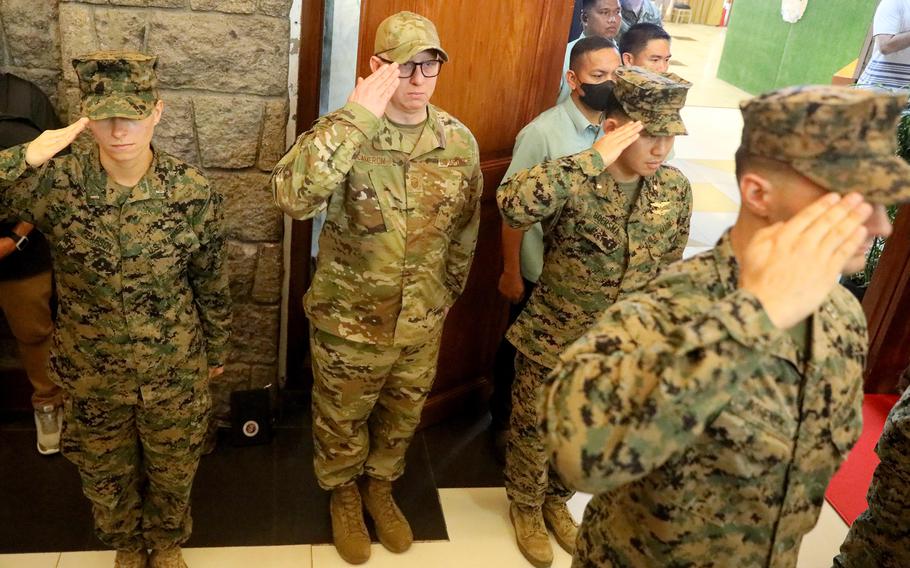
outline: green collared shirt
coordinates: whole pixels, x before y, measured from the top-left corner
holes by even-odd
[[[503,179],[505,184],[514,174],[522,170],[529,169],[540,163],[578,153],[590,148],[594,142],[604,135],[600,124],[593,124],[588,120],[570,97],[539,115],[519,132],[514,149],[511,163]],[[544,253],[544,241],[543,230],[540,223],[536,223],[525,231],[522,239],[520,264],[522,276],[530,282],[537,282],[543,269]]]
[[[35,171],[26,164],[24,144],[0,153],[0,203],[44,233],[50,243],[60,306],[49,368],[54,379],[79,395],[111,398],[125,404],[134,404],[140,397],[147,401],[208,383],[206,367],[223,365],[231,323],[231,305],[225,259],[221,196],[212,190],[201,171],[158,150],[149,169],[132,189],[111,182],[100,163],[96,144],[89,149],[74,147],[70,155],[54,158]]]

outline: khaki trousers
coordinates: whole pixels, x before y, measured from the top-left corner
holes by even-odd
[[[51,272],[49,271],[19,280],[0,281],[0,307],[17,341],[24,367],[34,390],[32,401],[33,407],[38,409],[46,405],[60,406],[62,402],[61,388],[50,381],[47,368],[49,351],[54,327],[51,317],[50,302],[52,281]]]

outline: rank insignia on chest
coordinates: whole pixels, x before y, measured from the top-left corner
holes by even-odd
[[[651,203],[651,210],[653,214],[662,216],[666,214],[670,211],[670,201],[656,201]]]

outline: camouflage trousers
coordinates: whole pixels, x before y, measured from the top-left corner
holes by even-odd
[[[876,469],[867,495],[868,507],[854,522],[834,561],[835,568],[905,568],[910,566],[910,389],[906,389],[900,399],[889,414],[876,449],[880,462]]]
[[[567,488],[549,464],[549,457],[542,434],[538,430],[538,416],[539,400],[543,395],[543,385],[550,370],[517,352],[515,363],[515,378],[512,388],[512,406],[506,455],[505,486],[510,501],[529,506],[542,506],[545,501],[564,503],[575,493]]]
[[[105,544],[119,550],[162,549],[185,542],[191,534],[190,493],[211,413],[211,402],[207,386],[186,390],[169,398],[148,403],[140,400],[137,405],[123,405],[104,398],[77,396],[67,390],[64,395],[64,425],[61,440],[63,454],[79,469],[85,495],[91,501],[96,531],[100,540]]]
[[[311,348],[314,382],[312,398],[313,425],[315,446],[314,459],[316,477],[321,487],[328,490],[347,484],[364,474],[376,479],[391,481],[401,476],[404,470],[404,456],[419,423],[422,409],[435,377],[441,334],[437,332],[421,345],[402,347],[381,346],[352,342],[314,328],[311,332]]]

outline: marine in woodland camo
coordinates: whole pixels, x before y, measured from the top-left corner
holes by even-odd
[[[585,511],[573,567],[698,567],[763,566],[778,568],[795,566],[801,539],[816,523],[827,483],[858,437],[861,423],[862,375],[867,347],[865,318],[860,305],[847,290],[838,286],[811,320],[810,341],[804,353],[788,333],[775,329],[755,297],[737,289],[737,266],[728,234],[715,249],[671,266],[646,287],[612,306],[599,321],[564,353],[550,380],[542,413],[553,464],[571,488],[596,494]]]
[[[910,565],[910,388],[908,387],[890,412],[875,450],[880,462],[876,469],[867,495],[868,507],[854,522],[834,562],[835,568],[902,568]]]
[[[815,525],[829,480],[858,438],[861,424],[862,378],[868,344],[865,317],[860,305],[843,287],[836,287],[803,327],[785,332],[775,328],[754,296],[737,288],[738,269],[728,232],[713,250],[672,265],[644,288],[612,306],[590,330],[564,352],[551,378],[541,410],[553,463],[569,486],[597,494],[586,509],[573,566],[729,567],[738,566],[794,567],[802,537]],[[879,204],[908,200],[910,167],[893,157],[897,116],[907,99],[834,87],[798,87],[760,96],[743,105],[744,127],[741,153],[777,160],[833,191],[858,191]]]
[[[225,242],[222,230],[222,200],[198,169],[157,150],[150,168],[136,185],[130,189],[111,182],[101,165],[97,144],[53,159],[35,170],[25,162],[25,145],[0,152],[0,207],[37,226],[51,244],[59,307],[49,367],[52,379],[64,388],[63,452],[79,469],[101,541],[119,550],[162,549],[184,542],[190,535],[189,493],[209,419],[208,368],[224,365],[231,320],[231,306],[225,262]],[[128,53],[76,59],[80,80],[93,81],[91,90],[133,106],[131,112],[146,113],[135,100],[137,85],[154,86],[153,58]],[[83,88],[83,107],[95,118],[121,116],[122,104],[107,105],[105,96],[96,98]]]
[[[543,163],[515,175],[498,189],[497,198],[504,221],[514,228],[526,229],[538,221],[544,225],[546,253],[542,274],[526,308],[506,336],[523,355],[548,368],[555,366],[558,354],[592,325],[599,314],[622,294],[640,287],[653,277],[660,267],[680,259],[688,239],[693,194],[689,182],[677,168],[662,165],[654,175],[644,178],[637,201],[633,204],[625,203],[626,195],[620,191],[598,152],[592,149],[575,155]],[[658,124],[674,124],[679,115],[677,105],[684,104],[687,83],[668,85],[666,76],[638,70],[617,77],[615,92],[617,96],[642,97],[641,83],[655,76],[655,87],[667,100],[656,119]],[[638,98],[620,100],[625,108],[633,108]],[[654,96],[644,98],[649,108],[656,108]],[[639,115],[646,121],[652,115]]]
[[[497,196],[503,217],[512,227],[526,229],[538,221],[543,223],[546,249],[542,273],[526,307],[505,336],[517,348],[515,381],[512,388],[512,408],[505,474],[506,491],[513,502],[540,507],[545,501],[564,502],[572,495],[559,478],[548,471],[548,455],[537,428],[539,403],[546,374],[556,365],[559,353],[592,326],[599,314],[624,294],[643,286],[663,267],[681,258],[688,236],[692,202],[691,186],[683,174],[671,166],[661,166],[654,175],[642,179],[637,199],[619,188],[597,151],[592,149],[572,156],[546,162],[519,173],[500,186]],[[685,131],[678,114],[689,85],[669,75],[654,74],[637,68],[616,77],[614,92],[621,103],[649,128],[661,133]]]

